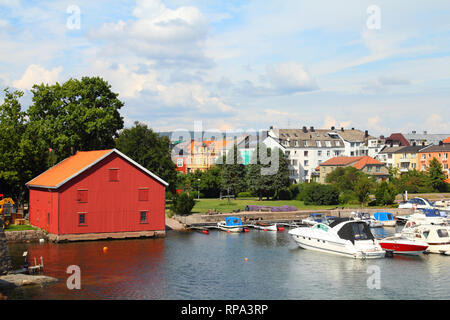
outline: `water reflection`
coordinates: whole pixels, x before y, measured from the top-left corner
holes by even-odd
[[[46,274],[60,278],[60,283],[42,288],[21,288],[8,293],[9,298],[24,299],[234,299],[445,299],[450,298],[449,257],[437,255],[422,255],[418,257],[398,256],[391,258],[371,260],[361,260],[301,249],[286,232],[268,232],[252,230],[248,233],[234,234],[214,230],[208,236],[200,233],[181,233],[170,231],[165,239],[83,242],[63,244],[11,244],[10,249],[15,267],[20,268],[23,262],[21,253],[28,248],[30,258],[43,256]],[[82,290],[68,290],[65,283],[68,276],[65,269],[72,264],[80,265],[82,276]],[[374,290],[367,287],[368,271],[369,266],[379,267],[382,288]],[[394,228],[376,228],[377,237],[382,237],[395,233]],[[102,252],[104,245],[108,247],[107,253]]]

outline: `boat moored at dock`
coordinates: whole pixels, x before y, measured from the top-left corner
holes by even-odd
[[[413,241],[399,235],[395,236],[389,237],[383,239],[379,241],[380,246],[386,251],[390,251],[396,254],[418,255],[424,252],[429,246],[426,242],[420,241]]]
[[[413,221],[409,221],[405,226],[401,232],[400,235],[410,240],[418,242],[424,242],[428,244],[428,248],[424,252],[431,253],[436,253],[441,254],[450,255],[450,227],[443,225],[430,225],[422,224],[416,225]]]
[[[232,216],[230,217],[226,217],[224,221],[221,221],[217,223],[217,227],[221,230],[226,231],[238,233],[236,232],[243,232],[244,230],[244,226],[243,226],[241,218]]]
[[[328,225],[319,222],[311,227],[301,227],[289,231],[289,233],[301,248],[330,253],[355,258],[369,259],[374,258],[384,258],[385,252],[378,243],[371,232],[370,228],[366,222],[345,218],[341,218],[334,221]]]
[[[385,227],[395,227],[397,221],[392,213],[386,212],[375,212],[373,216],[374,219],[379,222]]]

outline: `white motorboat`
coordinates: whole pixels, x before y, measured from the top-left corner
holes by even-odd
[[[383,227],[383,223],[372,218],[369,213],[359,212],[352,212],[351,214],[351,218],[355,220],[360,221],[366,222],[369,226],[369,227],[374,228]]]
[[[227,217],[226,216],[225,221],[221,221],[217,223],[217,227],[221,230],[229,232],[243,232],[244,230],[243,223],[242,225],[242,220],[238,217]]]
[[[433,225],[419,224],[419,225],[412,221],[409,221],[401,231],[400,235],[410,240],[420,242],[424,242],[428,244],[428,248],[424,252],[431,253],[439,253],[443,254],[450,255],[450,227],[443,225]]]
[[[437,215],[417,211],[417,212],[414,213],[408,216],[401,217],[397,217],[397,219],[402,220],[406,223],[410,221],[415,223],[416,225],[425,224],[425,225],[432,224],[437,225],[448,224],[449,222],[448,218]]]
[[[256,222],[254,226],[257,230],[258,229],[266,231],[278,231],[278,228],[276,223],[274,224],[270,224],[263,222]]]
[[[385,256],[385,252],[378,243],[371,232],[369,227],[366,222],[345,218],[340,218],[327,225],[322,223],[318,223],[311,227],[301,227],[289,231],[289,233],[301,248],[356,258],[381,258]]]

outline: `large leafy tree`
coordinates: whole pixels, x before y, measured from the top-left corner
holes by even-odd
[[[160,136],[144,124],[137,122],[135,122],[133,127],[124,129],[119,135],[116,141],[116,148],[137,162],[169,183],[168,189],[173,192],[175,191],[177,183],[177,173],[175,169],[176,168],[171,158],[170,149],[170,141],[168,137],[164,136]]]
[[[46,165],[47,153],[43,150],[38,148],[38,143],[35,136],[30,135],[26,112],[23,111],[19,100],[23,95],[23,91],[10,91],[7,87],[4,91],[5,97],[3,102],[0,106],[0,192],[11,197],[20,205],[22,205],[27,195],[25,183],[32,179],[36,175],[46,169]]]
[[[236,195],[240,192],[245,191],[246,187],[246,170],[239,152],[236,143],[231,150],[227,154],[224,158],[221,164],[218,165],[221,170],[221,189],[227,192],[230,190],[230,194]]]
[[[29,108],[27,113],[29,118],[31,134],[39,138],[40,145],[52,149],[58,162],[79,150],[87,151],[91,150],[112,148],[114,144],[114,138],[118,136],[118,131],[123,128],[123,120],[119,112],[124,104],[118,98],[118,94],[113,92],[110,85],[100,77],[84,77],[80,80],[71,79],[62,84],[50,85],[46,84],[34,85],[31,91],[33,95],[33,103]]]
[[[436,158],[433,158],[430,162],[429,166],[427,170],[427,184],[431,186],[435,191],[445,191],[446,189],[446,185],[444,181],[447,178],[443,170],[442,165]]]

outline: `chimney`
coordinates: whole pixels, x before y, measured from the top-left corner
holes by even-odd
[[[273,130],[273,126],[270,126],[270,130]]]
[[[422,133],[426,135],[427,133],[427,131],[422,131],[424,132]]]
[[[413,142],[413,146],[416,146],[416,142]]]
[[[344,128],[342,127],[341,126],[341,131],[344,132]]]
[[[351,130],[355,130],[354,126],[353,128],[352,126]]]
[[[443,141],[441,141],[443,140],[439,141],[439,146],[442,146],[443,145]]]
[[[333,126],[332,125],[331,130],[335,130],[335,127]]]
[[[365,138],[369,137],[368,136],[368,130],[365,130]]]
[[[307,133],[307,127],[305,126],[304,125],[302,131],[305,133]]]
[[[315,132],[313,125],[312,127],[311,125],[310,130],[311,132]]]
[[[416,134],[416,131],[412,131],[412,134]]]

